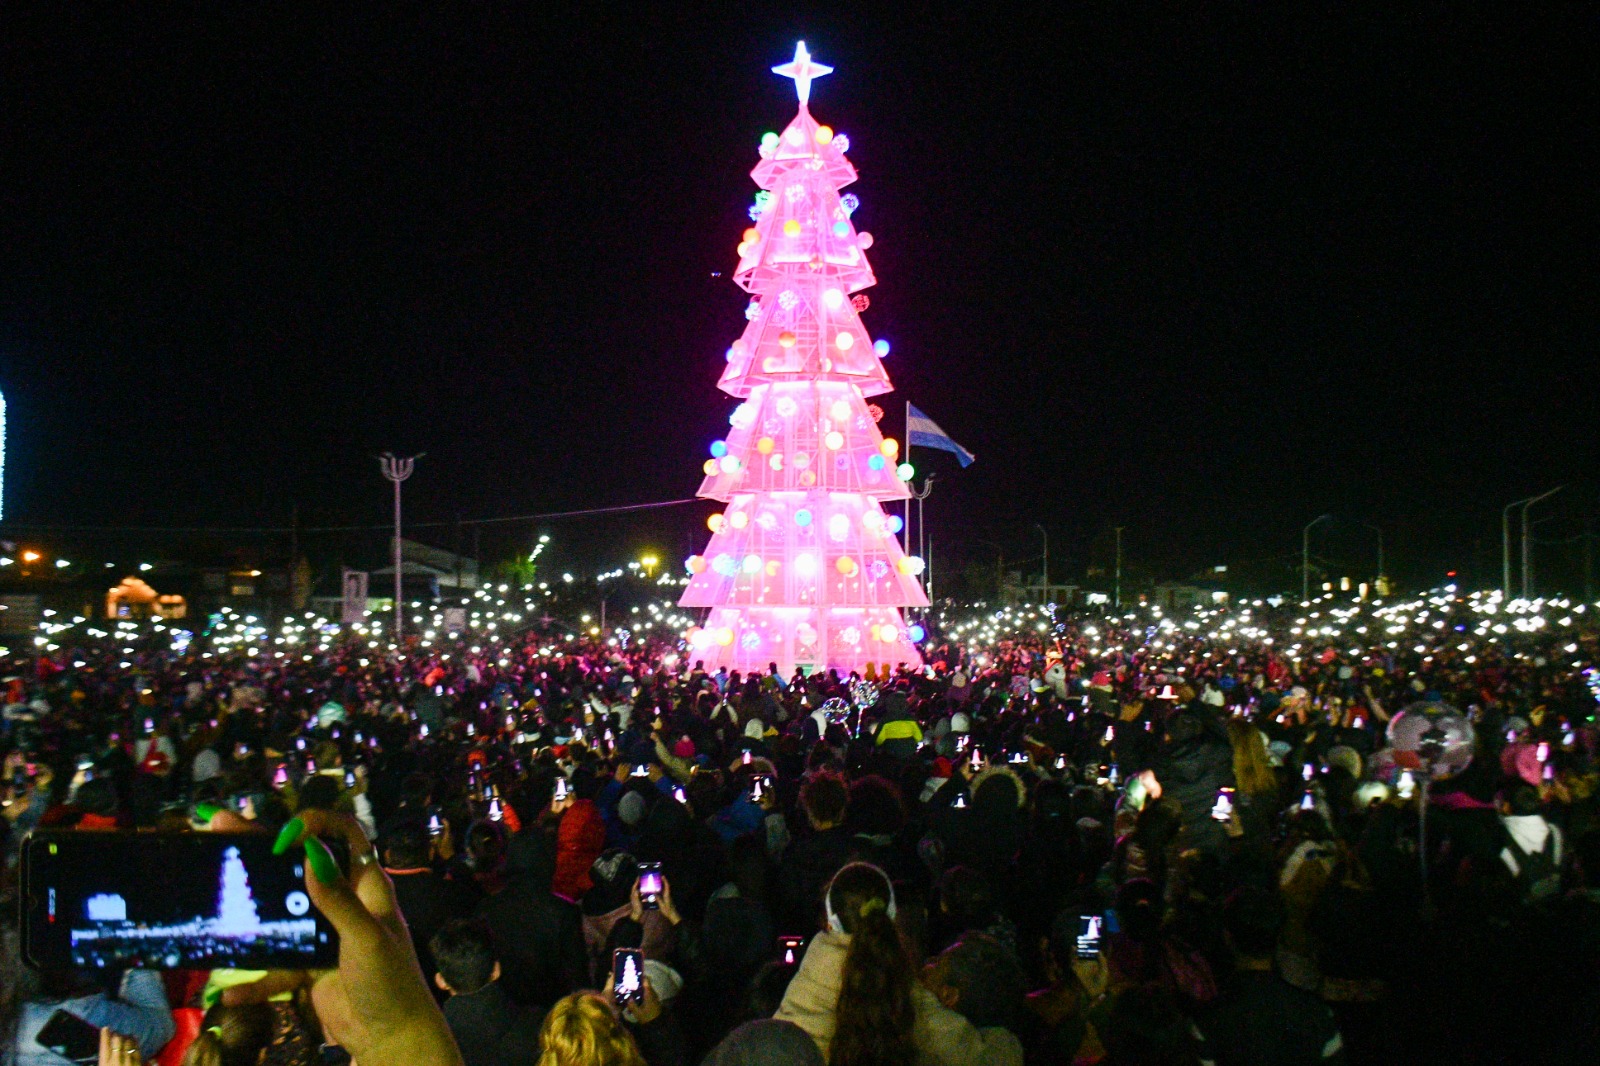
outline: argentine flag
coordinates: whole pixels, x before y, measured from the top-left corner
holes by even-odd
[[[907,404],[907,434],[908,446],[928,447],[947,451],[956,454],[961,467],[966,467],[974,460],[974,455],[951,438],[935,423],[915,406]]]

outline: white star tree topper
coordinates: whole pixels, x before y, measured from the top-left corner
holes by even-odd
[[[808,104],[811,80],[832,73],[833,68],[813,61],[803,41],[798,41],[793,62],[772,67],[774,73],[794,80],[798,98],[802,108]]]

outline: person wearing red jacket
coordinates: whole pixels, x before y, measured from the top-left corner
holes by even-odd
[[[603,819],[592,797],[578,798],[577,791],[568,791],[563,798],[553,800],[549,808],[550,815],[559,818],[556,837],[556,863],[552,886],[552,893],[575,903],[593,886],[589,868],[605,847],[606,831]]]

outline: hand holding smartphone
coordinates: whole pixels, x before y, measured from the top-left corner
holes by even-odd
[[[659,909],[661,896],[664,888],[661,865],[658,861],[639,864],[638,891],[642,907],[647,910]]]
[[[79,1063],[98,1062],[101,1033],[96,1026],[64,1010],[58,1009],[50,1017],[36,1035],[35,1040],[41,1046],[68,1060]]]
[[[612,993],[614,1001],[618,1007],[637,1006],[644,1004],[643,969],[644,959],[641,950],[629,948],[616,948],[613,953],[612,978]]]

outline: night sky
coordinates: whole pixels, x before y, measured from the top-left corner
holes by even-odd
[[[108,15],[7,5],[0,16],[0,383],[9,404],[6,522],[101,525],[263,525],[384,522],[389,512],[374,453],[426,451],[407,496],[418,520],[489,517],[689,497],[734,401],[713,389],[747,297],[730,280],[762,131],[781,129],[796,111],[792,83],[768,73],[801,39],[836,72],[813,86],[812,112],[849,136],[876,275],[866,328],[893,343],[884,429],[897,436],[908,398],[979,455],[964,472],[946,455],[914,456],[940,476],[928,519],[947,561],[1036,552],[1035,520],[1047,524],[1056,576],[1080,576],[1110,525],[1126,525],[1129,557],[1168,573],[1295,555],[1304,522],[1333,511],[1328,551],[1372,552],[1362,521],[1384,527],[1392,570],[1419,583],[1452,566],[1498,580],[1500,507],[1565,482],[1547,537],[1579,534],[1596,507],[1596,22],[1592,8],[1398,5],[1380,21],[1347,21],[1336,6],[1207,5],[1179,18],[1123,20],[1089,8],[1008,16],[856,4],[818,18],[746,3],[689,18],[658,5],[547,17],[532,11],[354,15],[231,7],[185,18],[147,8]],[[655,542],[674,560],[702,538],[707,504],[581,531],[596,558]]]

